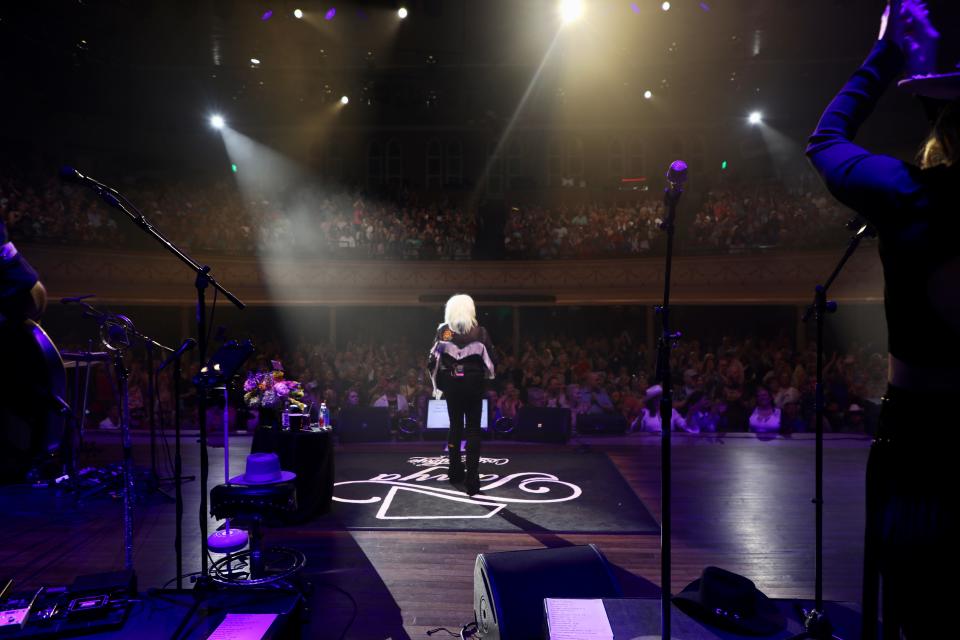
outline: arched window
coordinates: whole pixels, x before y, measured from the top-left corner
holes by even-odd
[[[625,176],[625,167],[624,146],[621,138],[615,138],[610,141],[608,158],[609,166],[609,176],[617,181]]]
[[[427,189],[440,189],[443,185],[443,164],[442,147],[440,141],[436,139],[432,139],[427,143],[425,185]]]
[[[393,138],[387,142],[386,167],[386,183],[390,186],[400,186],[402,183],[402,145],[397,139]]]
[[[457,140],[448,142],[446,150],[444,184],[458,186],[462,183],[463,165],[463,156],[462,145],[460,141]]]
[[[514,139],[509,145],[507,160],[507,167],[508,183],[511,188],[518,184],[523,174],[523,161],[524,155],[522,142],[518,139]]]
[[[488,194],[496,196],[502,196],[504,192],[504,171],[502,155],[496,153],[497,149],[495,145],[488,157],[488,161],[486,179],[486,189]]]
[[[563,145],[561,141],[556,139],[551,139],[548,144],[548,184],[551,186],[560,186],[564,177],[563,170]]]
[[[574,180],[576,185],[579,186],[584,176],[583,172],[584,166],[584,156],[583,142],[581,138],[575,136],[567,139],[565,158],[565,178]]]
[[[368,150],[368,158],[367,181],[369,186],[381,186],[384,182],[385,157],[382,144],[375,140],[370,143]]]
[[[645,176],[645,149],[643,144],[639,138],[635,137],[630,141],[629,150],[629,160],[628,165],[630,177],[641,177]]]

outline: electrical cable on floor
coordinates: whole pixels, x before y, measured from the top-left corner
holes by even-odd
[[[446,632],[449,636],[463,640],[473,636],[477,630],[477,625],[475,621],[473,621],[463,625],[457,634],[446,627],[438,627],[427,631],[426,634],[430,636],[441,631]],[[468,629],[470,630],[468,634]]]
[[[324,586],[344,594],[350,601],[352,606],[352,613],[349,621],[339,637],[340,640],[343,640],[357,618],[359,607],[354,597],[346,590],[334,584],[323,582],[315,583],[315,586]]]

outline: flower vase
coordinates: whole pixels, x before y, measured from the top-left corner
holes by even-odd
[[[280,429],[280,412],[275,408],[260,407],[259,411],[258,422],[258,428],[265,428]]]

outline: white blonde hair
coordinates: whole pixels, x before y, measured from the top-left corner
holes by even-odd
[[[447,301],[445,308],[444,321],[453,331],[459,334],[464,334],[468,333],[477,326],[475,304],[473,300],[469,295],[463,294],[456,294]]]

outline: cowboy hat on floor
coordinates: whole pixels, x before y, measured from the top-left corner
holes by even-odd
[[[703,569],[700,578],[692,582],[673,598],[673,603],[681,610],[695,620],[740,634],[762,636],[775,634],[786,629],[786,619],[773,602],[757,589],[752,581],[744,577],[717,567],[709,566]]]

